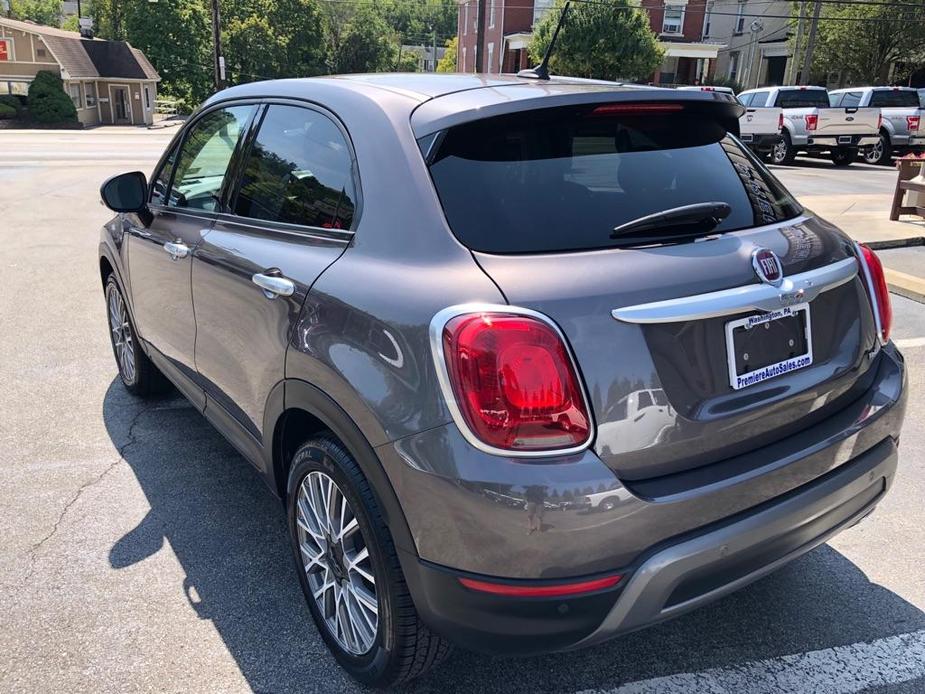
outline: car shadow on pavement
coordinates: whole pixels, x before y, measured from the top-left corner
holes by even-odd
[[[109,436],[135,474],[151,508],[143,520],[114,544],[109,553],[110,565],[117,570],[137,563],[161,550],[166,539],[185,572],[183,590],[198,618],[210,620],[251,688],[257,691],[355,691],[360,689],[339,670],[316,632],[298,584],[287,539],[284,510],[253,469],[182,397],[170,397],[144,402],[130,396],[115,379],[104,398],[103,415]],[[623,683],[850,644],[925,629],[925,613],[888,590],[872,583],[852,562],[825,545],[766,578],[714,604],[669,622],[578,652],[508,660],[458,650],[442,667],[405,689],[420,692],[485,691],[530,692],[612,688]],[[881,559],[887,563],[894,548],[883,546]]]

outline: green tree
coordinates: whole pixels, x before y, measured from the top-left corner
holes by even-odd
[[[58,27],[61,20],[61,3],[57,0],[11,0],[11,11],[13,16],[21,20],[30,20],[41,25],[53,27]]]
[[[829,72],[845,72],[858,84],[888,84],[891,67],[896,62],[905,62],[907,70],[925,62],[925,3],[898,5],[860,5],[849,3],[845,5],[826,5],[820,21],[811,75],[824,75]]]
[[[211,25],[204,3],[199,0],[174,0],[152,3],[147,0],[129,0],[122,3],[124,36],[133,46],[142,50],[158,71],[162,79],[160,89],[163,94],[180,100],[184,110],[190,110],[212,92],[213,74],[210,49],[211,37]]]
[[[565,23],[559,35],[550,64],[551,72],[589,78],[637,80],[649,78],[661,65],[664,54],[650,28],[647,14],[627,0],[602,0],[594,3],[576,3],[572,5]],[[557,0],[554,9],[546,14],[535,28],[529,51],[534,63],[539,62],[546,50],[564,5],[564,0]]]
[[[457,68],[457,63],[458,41],[457,37],[454,37],[446,42],[446,51],[444,55],[438,62],[436,70],[438,72],[449,73],[456,72]]]
[[[126,3],[121,0],[93,0],[89,13],[94,23],[94,33],[97,37],[113,40],[125,40],[124,23],[124,18]]]
[[[345,9],[335,5],[347,5],[343,3],[330,3],[331,9],[328,24],[328,42],[327,67],[331,73],[340,74],[389,71],[396,68],[397,50],[397,42],[391,29],[375,6],[367,5],[358,5],[347,10],[348,14],[344,17]]]
[[[39,71],[29,86],[27,99],[30,116],[40,123],[77,122],[76,108],[68,95],[64,92],[62,80],[58,75],[52,72],[43,70]]]

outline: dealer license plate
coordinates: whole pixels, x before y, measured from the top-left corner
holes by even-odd
[[[810,307],[808,302],[727,322],[725,327],[727,356],[730,384],[733,389],[738,390],[810,366],[813,361],[810,314]]]

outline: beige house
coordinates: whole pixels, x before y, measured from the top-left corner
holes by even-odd
[[[102,124],[142,125],[152,123],[159,75],[141,51],[126,42],[82,38],[78,33],[0,17],[0,94],[26,95],[29,84],[39,71],[46,70],[59,74],[67,91],[75,105],[80,122],[87,126]]]

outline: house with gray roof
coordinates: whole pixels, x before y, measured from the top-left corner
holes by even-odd
[[[126,42],[84,38],[78,33],[16,20],[0,17],[0,94],[26,95],[29,84],[40,70],[52,71],[62,78],[65,89],[74,103],[80,122],[87,126],[106,124],[140,125],[152,123],[159,75],[143,53]]]

